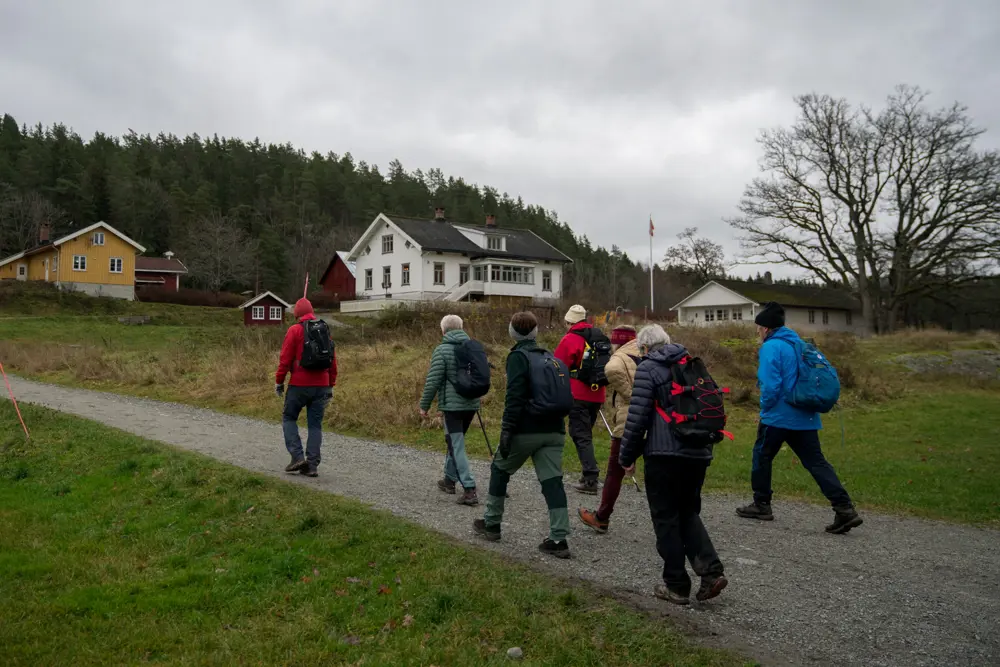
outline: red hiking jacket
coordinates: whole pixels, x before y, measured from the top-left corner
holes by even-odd
[[[582,336],[572,332],[580,332],[593,326],[586,322],[581,322],[572,326],[569,331],[562,339],[553,353],[555,357],[564,362],[571,371],[579,369],[582,361],[586,345]],[[571,378],[571,389],[573,397],[578,400],[604,404],[606,395],[605,387],[600,387],[596,391],[576,378]]]
[[[276,384],[283,384],[287,375],[291,373],[289,386],[310,387],[332,387],[336,385],[337,369],[336,353],[333,359],[332,368],[325,370],[312,370],[304,369],[299,366],[304,344],[304,327],[297,322],[289,328],[283,342],[276,377]],[[306,314],[299,321],[316,319],[313,314]]]

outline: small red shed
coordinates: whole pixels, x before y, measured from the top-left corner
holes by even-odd
[[[348,260],[349,253],[342,251],[337,251],[332,258],[320,280],[321,285],[326,293],[331,295],[338,300],[350,300],[355,298],[356,292],[356,263]]]
[[[163,257],[155,257],[137,256],[135,262],[135,286],[138,290],[144,287],[165,289],[179,292],[180,276],[188,273],[186,266],[179,260],[175,259],[173,252],[166,252]]]
[[[267,291],[254,297],[240,306],[244,313],[244,320],[245,326],[279,326],[285,323],[285,313],[291,310],[292,306],[269,291]]]

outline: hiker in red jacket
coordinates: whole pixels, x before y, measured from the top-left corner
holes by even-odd
[[[282,422],[285,444],[292,461],[285,467],[285,472],[297,472],[310,477],[317,477],[317,469],[321,459],[322,423],[326,406],[332,398],[337,375],[337,366],[335,354],[327,325],[315,317],[312,305],[305,297],[296,302],[293,312],[297,322],[288,329],[282,347],[277,371],[275,392],[280,399],[284,395]],[[314,368],[302,367],[307,326],[314,337],[325,337],[329,349],[316,355],[319,361],[307,361],[306,365]],[[308,431],[305,458],[297,422],[302,409],[306,409]],[[290,374],[287,393],[283,381]],[[328,367],[315,369],[316,365]]]
[[[577,450],[582,469],[582,476],[579,483],[572,487],[579,492],[594,495],[598,493],[599,469],[595,454],[592,431],[605,400],[606,394],[604,387],[592,387],[573,376],[570,383],[575,404],[568,417],[569,431]],[[582,333],[594,327],[586,321],[586,310],[580,305],[573,305],[568,311],[564,318],[568,331],[554,351],[554,356],[564,362],[571,371],[580,370],[587,344]]]

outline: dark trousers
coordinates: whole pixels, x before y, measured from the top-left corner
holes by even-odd
[[[625,473],[618,460],[620,451],[621,438],[611,438],[611,448],[606,476],[601,498],[601,502],[597,512],[598,519],[602,521],[608,521],[613,513],[614,507],[620,493]]]
[[[772,463],[783,444],[787,443],[794,453],[816,481],[822,492],[834,507],[850,505],[851,500],[832,466],[825,458],[822,452],[817,430],[793,430],[764,425],[762,422],[758,428],[757,438],[753,451],[751,482],[755,503],[770,503],[773,493],[771,488],[772,480]]]
[[[645,458],[645,476],[646,492],[655,533],[657,550],[664,562],[663,579],[669,590],[684,596],[690,595],[691,581],[685,567],[685,556],[695,573],[701,577],[723,575],[724,568],[700,518],[702,488],[709,462],[672,456],[652,456]]]
[[[575,399],[568,417],[568,427],[569,433],[576,447],[581,466],[584,479],[597,481],[599,475],[599,469],[594,448],[592,431],[603,404]]]
[[[313,466],[319,465],[321,458],[320,451],[322,439],[322,423],[325,409],[332,396],[332,389],[328,387],[309,387],[289,386],[286,390],[282,421],[283,432],[286,448],[293,458],[297,460],[303,458],[303,449],[297,421],[302,410],[306,408],[307,422],[307,432],[306,459]]]

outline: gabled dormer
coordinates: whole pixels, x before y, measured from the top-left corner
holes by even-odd
[[[467,238],[488,254],[492,252],[504,253],[507,252],[507,236],[499,230],[496,223],[496,216],[491,214],[486,216],[486,223],[484,227],[475,227],[463,225],[456,228]]]

